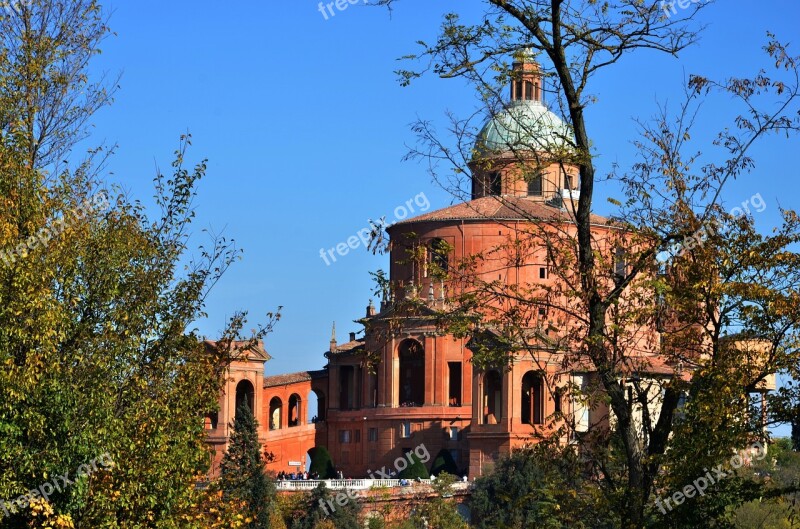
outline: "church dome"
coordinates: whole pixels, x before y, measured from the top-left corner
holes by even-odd
[[[544,153],[562,150],[570,146],[573,136],[569,127],[539,100],[517,100],[511,102],[506,108],[495,115],[486,123],[478,135],[475,144],[475,151],[478,156],[498,155],[506,152],[533,151]]]

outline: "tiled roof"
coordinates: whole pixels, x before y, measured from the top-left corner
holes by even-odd
[[[357,352],[358,350],[363,348],[365,341],[363,340],[355,340],[337,346],[334,351],[329,351],[328,354],[344,354]]]
[[[534,219],[556,221],[573,221],[572,212],[567,209],[563,209],[550,204],[522,197],[508,196],[487,196],[434,211],[406,220],[397,223],[396,225],[403,225],[421,222],[460,220],[529,220]],[[592,222],[596,224],[607,224],[609,220],[598,215],[592,215]]]
[[[264,378],[263,388],[282,386],[317,379],[327,376],[327,371],[323,370],[319,370],[315,371],[305,371],[287,374],[276,375],[267,377]]]

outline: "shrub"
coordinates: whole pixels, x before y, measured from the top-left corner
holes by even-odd
[[[410,453],[410,456],[412,463],[402,471],[400,472],[399,477],[401,479],[428,479],[430,476],[427,469],[418,456],[414,453]]]
[[[332,479],[336,478],[336,472],[330,454],[324,446],[322,446],[309,449],[309,454],[311,458],[311,464],[309,470],[310,473],[315,473],[319,475],[320,479]]]

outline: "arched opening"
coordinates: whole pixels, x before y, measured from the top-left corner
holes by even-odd
[[[281,429],[282,423],[282,402],[279,397],[274,397],[270,400],[269,409],[269,430],[277,430]]]
[[[308,395],[307,416],[308,423],[317,423],[325,420],[326,409],[326,399],[324,393],[315,389]]]
[[[211,412],[205,416],[205,429],[217,429],[218,425],[218,412]]]
[[[485,373],[483,387],[484,391],[483,400],[483,424],[498,424],[502,416],[503,407],[502,402],[502,379],[498,371],[493,370]]]
[[[255,392],[253,384],[247,380],[241,380],[236,387],[236,411],[245,404],[251,412],[255,416],[254,402]]]
[[[288,427],[294,427],[298,426],[302,424],[302,400],[300,396],[296,394],[292,394],[289,399],[289,404]]]
[[[420,343],[412,339],[407,339],[402,342],[399,347],[399,369],[400,397],[399,402],[401,407],[418,407],[424,404],[425,371],[424,366],[424,348]]]
[[[522,423],[532,425],[544,424],[544,385],[541,377],[535,371],[529,371],[523,376],[521,389]]]

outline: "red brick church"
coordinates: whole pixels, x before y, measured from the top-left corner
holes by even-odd
[[[576,431],[585,431],[608,420],[608,410],[558,398],[544,389],[541,374],[542,358],[549,378],[563,384],[587,385],[593,374],[576,368],[565,369],[557,357],[543,347],[537,364],[521,353],[510,369],[477,370],[471,362],[470,341],[441,333],[435,322],[436,309],[447,302],[450,285],[429,273],[424,263],[406,258],[409,245],[425,249],[440,269],[526,233],[525,226],[534,221],[569,231],[573,228],[571,206],[578,192],[578,168],[556,163],[543,167],[539,161],[534,179],[519,160],[519,136],[540,143],[543,151],[560,147],[569,133],[566,125],[543,104],[541,75],[535,62],[520,58],[515,64],[509,103],[486,123],[477,139],[475,151],[482,154],[472,165],[472,193],[469,201],[397,223],[388,229],[390,240],[390,280],[396,287],[377,307],[370,303],[364,314],[365,337],[357,338],[355,332],[340,342],[335,330],[324,356],[328,364],[321,370],[264,377],[264,367],[270,357],[262,346],[232,363],[218,413],[207,420],[209,440],[216,450],[216,464],[224,451],[237,402],[247,401],[259,419],[262,441],[275,457],[268,469],[289,472],[305,470],[308,450],[315,446],[326,446],[337,468],[347,477],[363,478],[423,443],[432,456],[443,449],[448,450],[463,473],[473,477],[483,474],[498,456],[531,441],[534,433],[547,426],[548,417],[558,410]],[[493,274],[506,285],[545,285],[553,281],[544,251],[535,248],[526,254],[525,261],[479,271]],[[655,331],[643,338],[642,356],[649,359],[647,374],[654,377],[675,377],[676,367],[658,361]],[[398,298],[419,298],[421,309],[412,317],[398,315],[395,309]],[[595,223],[598,237],[614,228],[598,216]],[[307,410],[312,397],[316,398],[318,411],[312,421]],[[444,242],[448,253],[433,251]]]

